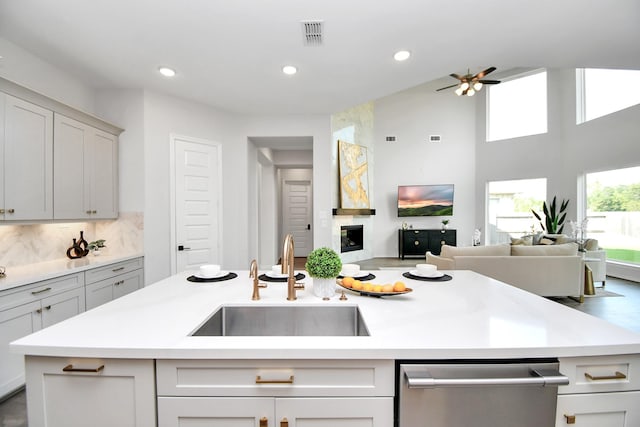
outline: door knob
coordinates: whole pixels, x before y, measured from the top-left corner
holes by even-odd
[[[309,224],[307,224],[307,230],[310,230],[311,229],[311,225]]]

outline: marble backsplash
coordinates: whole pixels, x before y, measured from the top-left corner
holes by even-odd
[[[11,225],[0,225],[0,264],[7,267],[24,265],[65,258],[67,249],[73,244],[73,238],[79,239],[80,231],[84,231],[84,238],[89,242],[100,239],[104,239],[106,244],[105,253],[114,254],[143,253],[143,212],[121,212],[117,220],[92,221],[88,222]]]

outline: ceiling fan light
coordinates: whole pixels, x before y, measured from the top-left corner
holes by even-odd
[[[472,96],[476,93],[475,92],[473,88],[469,88],[469,90],[467,92],[467,96]]]
[[[460,88],[464,91],[468,89],[469,87],[469,83],[465,81],[466,82],[463,82],[460,86]]]
[[[458,87],[455,91],[456,95],[461,96],[463,91],[461,87]]]
[[[473,89],[476,91],[480,91],[482,89],[483,85],[484,84],[480,82],[476,82],[475,84],[474,82]]]

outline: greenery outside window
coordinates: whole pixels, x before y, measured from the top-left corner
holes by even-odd
[[[640,265],[640,167],[634,167],[586,174],[587,214],[588,223],[587,228],[587,236],[598,239],[599,246],[605,249],[608,260]]]
[[[640,80],[640,70],[591,69],[576,69],[577,114],[576,123],[580,124],[624,109],[635,105],[640,104],[640,86],[634,83]]]
[[[545,133],[547,132],[547,70],[537,70],[537,71],[516,77],[496,85],[487,86],[487,141],[494,141]]]
[[[539,210],[546,199],[546,189],[547,181],[545,177],[536,179],[529,179],[502,181],[493,181],[488,183],[487,188],[488,197],[487,202],[487,227],[486,244],[510,243],[511,238],[517,238],[539,232],[541,231],[538,222],[531,213],[532,209]]]

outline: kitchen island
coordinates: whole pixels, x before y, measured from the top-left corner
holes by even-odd
[[[277,420],[292,402],[314,408],[308,399],[338,399],[328,406],[345,417],[359,417],[348,411],[363,407],[345,399],[365,399],[366,408],[377,408],[370,425],[385,427],[392,424],[396,360],[449,360],[560,359],[562,372],[573,380],[569,386],[560,387],[561,395],[572,397],[569,407],[602,390],[611,394],[598,400],[609,406],[626,398],[636,403],[625,406],[624,411],[637,411],[640,396],[634,374],[639,375],[640,336],[607,322],[470,271],[450,271],[451,281],[426,282],[403,278],[400,271],[374,271],[376,283],[391,283],[402,279],[412,290],[409,294],[379,298],[365,297],[346,290],[346,302],[336,297],[327,302],[313,296],[311,278],[302,279],[307,288],[297,293],[297,301],[286,301],[286,284],[270,282],[258,301],[251,301],[252,284],[247,271],[236,271],[238,278],[222,282],[196,283],[185,280],[192,272],[181,273],[14,342],[12,350],[27,355],[27,386],[30,426],[48,425],[66,411],[52,411],[53,405],[62,408],[66,399],[77,409],[78,405],[67,393],[78,399],[97,393],[105,399],[116,395],[122,418],[103,425],[155,425],[155,410],[157,404],[159,426],[179,425],[183,417],[209,417],[216,403],[229,412],[234,403],[246,409],[247,399],[270,413],[254,417]],[[282,306],[357,305],[370,336],[191,336],[221,305]],[[625,379],[586,382],[578,376],[588,366],[601,376],[611,371],[624,373]],[[96,426],[93,409],[77,415],[79,425],[89,420]],[[274,413],[272,399],[282,400]],[[250,377],[252,384],[236,383]],[[65,426],[77,425],[66,419]]]

